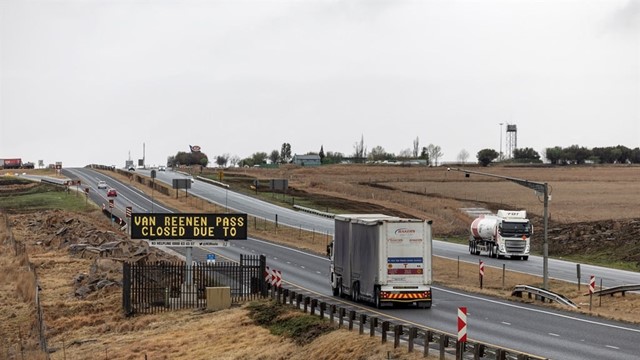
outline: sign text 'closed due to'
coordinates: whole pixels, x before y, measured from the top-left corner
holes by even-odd
[[[131,220],[131,239],[192,239],[194,240],[211,239],[238,240],[247,238],[247,214],[197,214],[175,213],[133,213]]]

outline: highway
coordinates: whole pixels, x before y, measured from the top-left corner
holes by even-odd
[[[434,306],[429,310],[394,308],[377,310],[373,307],[349,302],[332,297],[329,282],[329,262],[325,257],[254,239],[233,241],[228,248],[194,248],[194,261],[205,261],[207,253],[214,252],[219,256],[237,260],[240,254],[266,254],[269,267],[281,270],[288,287],[296,287],[313,294],[326,297],[328,301],[342,302],[350,306],[393,319],[398,322],[426,327],[454,334],[457,330],[457,307],[465,305],[468,309],[468,334],[471,339],[554,359],[637,359],[640,326],[621,322],[609,321],[566,311],[560,311],[536,305],[520,304],[438,286],[434,286]],[[274,220],[276,213],[280,223],[333,234],[333,220],[285,209],[197,180],[189,191],[191,195],[209,199],[235,211]],[[126,206],[134,206],[134,212],[151,212],[151,199],[137,190],[92,169],[66,169],[64,173],[71,178],[80,178],[85,185],[102,179],[118,190],[117,208],[118,212]],[[591,273],[605,279],[604,285],[640,283],[640,274],[636,273],[582,265],[583,284]],[[542,267],[542,257],[531,256],[528,261],[500,260],[482,256],[487,265],[502,268],[502,263],[507,263],[507,269],[540,275]],[[478,256],[470,255],[466,246],[439,241],[434,241],[434,251],[435,255],[477,264]],[[575,264],[559,260],[549,259],[550,277],[576,282]],[[171,183],[171,178],[184,176],[173,172],[157,172],[156,180]],[[154,203],[154,212],[172,212],[173,210]],[[106,198],[106,191],[96,189],[98,204]],[[178,253],[184,249],[174,248]]]

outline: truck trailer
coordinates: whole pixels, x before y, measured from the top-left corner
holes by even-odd
[[[479,255],[482,251],[487,252],[489,256],[493,257],[502,258],[508,256],[513,259],[519,259],[528,260],[530,249],[530,240],[533,233],[533,227],[526,215],[526,211],[518,211],[498,210],[497,215],[482,215],[471,222],[469,242],[469,253]]]
[[[348,297],[357,302],[363,301],[373,303],[377,309],[384,305],[413,304],[420,308],[430,308],[432,303],[432,252],[431,221],[402,218],[379,214],[350,214],[335,216],[335,236],[327,250],[331,260],[331,273],[330,277],[333,296]]]

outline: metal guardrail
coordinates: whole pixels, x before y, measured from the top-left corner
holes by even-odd
[[[552,302],[556,302],[574,308],[578,308],[578,306],[569,299],[563,295],[547,290],[527,285],[516,285],[512,292],[512,296],[522,297],[522,294],[526,292],[529,294],[529,299],[533,294],[537,299],[541,299],[543,302],[547,299]]]
[[[626,292],[631,291],[640,291],[640,284],[631,284],[627,285],[622,285],[596,291],[594,291],[593,295],[601,296],[605,295],[609,295],[613,296],[616,293],[621,293],[624,297]],[[586,293],[585,296],[590,294]]]
[[[311,315],[317,315],[332,322],[337,322],[339,328],[346,328],[350,331],[359,331],[360,335],[381,336],[381,343],[393,342],[394,347],[398,347],[402,343],[406,344],[408,352],[422,352],[424,358],[435,352],[443,360],[455,355],[465,359],[510,360],[542,360],[547,358],[497,346],[469,340],[463,346],[457,347],[457,334],[452,334],[429,328],[413,326],[396,322],[364,312],[360,312],[347,305],[330,303],[296,291],[282,287],[276,288],[270,286],[268,295],[278,303],[291,305]],[[457,354],[458,348],[462,352]]]
[[[320,211],[315,209],[304,207],[297,205],[293,205],[293,208],[302,211],[314,214],[321,216],[330,218],[334,218],[336,214]]]

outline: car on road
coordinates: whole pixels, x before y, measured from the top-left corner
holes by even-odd
[[[117,197],[117,193],[116,189],[112,188],[110,188],[107,192],[107,196],[110,197]]]
[[[158,169],[160,171],[165,171],[166,169],[166,167],[164,166],[159,166]]]
[[[106,182],[101,180],[102,181],[98,181],[97,186],[98,189],[106,189],[108,187]]]

